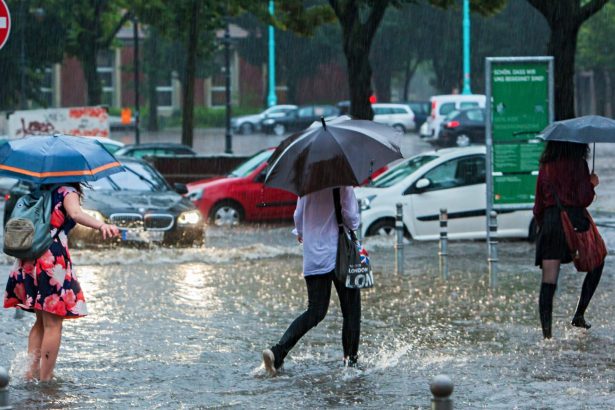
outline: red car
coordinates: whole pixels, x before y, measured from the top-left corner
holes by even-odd
[[[296,195],[283,190],[264,186],[265,170],[269,158],[275,149],[271,148],[259,152],[235,169],[226,177],[220,177],[194,182],[187,185],[189,192],[188,196],[195,204],[204,216],[208,218],[209,222],[218,225],[235,225],[243,221],[259,221],[292,219],[297,200]]]

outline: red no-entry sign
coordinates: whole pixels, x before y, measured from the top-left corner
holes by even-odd
[[[9,37],[11,26],[11,21],[9,9],[4,0],[0,0],[0,50],[4,45]]]

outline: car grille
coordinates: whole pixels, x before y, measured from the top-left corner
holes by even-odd
[[[174,221],[174,217],[169,214],[146,214],[145,217],[145,229],[150,230],[168,230],[172,228]]]
[[[143,228],[147,230],[158,230],[165,231],[171,229],[174,223],[174,217],[169,214],[147,214],[143,216],[139,214],[124,213],[111,214],[109,219],[114,224],[121,228]]]
[[[143,226],[143,219],[140,214],[124,213],[120,214],[114,214],[110,215],[110,221],[114,224],[121,228],[137,228]]]

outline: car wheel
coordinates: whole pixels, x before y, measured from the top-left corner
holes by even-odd
[[[456,144],[458,147],[462,147],[469,146],[470,144],[470,138],[465,134],[461,134],[456,137]]]
[[[242,221],[244,217],[243,210],[240,205],[234,202],[230,201],[224,201],[215,205],[211,212],[210,218],[210,222],[217,226],[236,226]]]
[[[390,237],[394,236],[396,232],[395,229],[395,220],[391,218],[383,219],[377,221],[370,226],[367,231],[367,236],[377,236]]]
[[[282,136],[284,135],[286,131],[286,128],[283,123],[282,125],[278,123],[274,125],[273,130],[274,134],[278,136]]]
[[[240,133],[244,135],[252,134],[254,131],[254,126],[250,123],[245,123],[240,126]]]
[[[401,124],[396,124],[392,126],[396,131],[402,133],[400,134],[405,134],[406,132],[406,131],[405,127]]]

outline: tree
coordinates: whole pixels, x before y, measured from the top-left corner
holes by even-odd
[[[102,86],[97,69],[97,59],[100,51],[110,49],[120,28],[133,16],[130,12],[124,12],[124,2],[120,0],[84,0],[77,2],[70,0],[63,0],[59,6],[64,10],[68,36],[67,41],[66,52],[78,59],[81,63],[87,86],[87,101],[89,105],[100,105],[102,101]]]
[[[3,77],[2,84],[0,88],[0,110],[12,111],[18,107],[21,90],[21,75],[23,71],[25,82],[25,98],[41,105],[46,104],[43,100],[39,91],[41,86],[45,68],[63,60],[66,35],[62,12],[54,0],[41,1],[8,0],[7,4],[12,14],[12,25],[11,36],[0,52],[0,71]],[[24,36],[25,65],[21,60],[22,27]]]
[[[544,16],[550,26],[550,37],[548,45],[548,54],[554,56],[555,72],[554,76],[555,96],[555,120],[561,120],[575,117],[574,104],[574,81],[575,59],[577,44],[577,38],[581,25],[588,19],[603,8],[609,0],[526,0]]]

